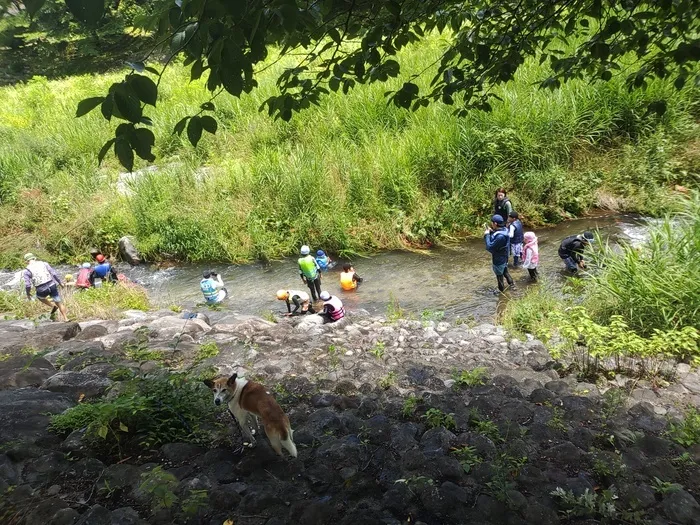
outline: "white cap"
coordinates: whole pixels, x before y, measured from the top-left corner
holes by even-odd
[[[326,301],[330,299],[331,297],[330,293],[327,291],[322,291],[319,297],[320,297],[321,300]]]
[[[305,245],[303,245],[300,250],[301,255],[307,255],[310,253],[310,249],[309,246]]]

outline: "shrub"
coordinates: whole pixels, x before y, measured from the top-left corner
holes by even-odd
[[[681,445],[689,447],[700,443],[700,413],[697,409],[691,408],[685,415],[684,419],[679,422],[671,422],[668,433],[672,440]]]
[[[452,376],[455,381],[455,384],[459,387],[472,387],[484,385],[487,378],[488,369],[484,367],[477,367],[471,370],[454,370]]]
[[[192,380],[184,374],[171,374],[159,376],[138,377],[121,383],[120,393],[113,397],[80,404],[52,417],[50,427],[52,431],[64,435],[84,427],[91,444],[110,453],[116,450],[122,453],[130,447],[152,447],[171,442],[210,443],[211,433],[217,429],[216,415],[209,391],[200,381]]]

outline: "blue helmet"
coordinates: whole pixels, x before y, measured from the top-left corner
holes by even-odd
[[[491,219],[492,221],[493,222],[500,225],[505,223],[505,221],[501,215],[493,215]]]

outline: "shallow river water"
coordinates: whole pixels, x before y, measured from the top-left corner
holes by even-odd
[[[390,303],[398,302],[402,309],[419,315],[426,310],[441,311],[449,318],[461,317],[487,321],[512,297],[522,294],[529,285],[527,270],[511,270],[518,290],[494,296],[496,280],[482,239],[469,239],[449,248],[440,248],[420,253],[402,251],[386,252],[352,261],[357,271],[365,280],[355,292],[342,292],[339,285],[339,273],[344,260],[339,260],[337,266],[322,276],[322,288],[333,294],[339,294],[348,309],[364,308],[373,314],[385,314]],[[279,288],[308,290],[299,278],[296,257],[279,261],[242,265],[184,265],[164,269],[148,266],[131,268],[127,265],[117,264],[118,270],[146,287],[153,303],[164,306],[175,304],[189,306],[201,301],[199,286],[202,270],[212,267],[221,274],[230,294],[223,308],[239,313],[260,314],[265,311],[283,311],[284,305],[274,297]],[[566,236],[597,229],[603,238],[611,241],[624,240],[636,243],[644,239],[648,224],[642,219],[624,215],[602,215],[565,222],[556,226],[537,231],[540,249],[540,273],[550,283],[564,282],[563,264],[557,255],[558,243]],[[0,272],[0,288],[7,289],[15,278],[15,272]],[[78,269],[59,267],[59,274],[75,273]],[[320,247],[311,246],[314,251]]]

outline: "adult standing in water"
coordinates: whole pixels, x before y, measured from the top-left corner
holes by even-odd
[[[300,250],[301,257],[298,260],[300,275],[303,282],[309,287],[313,300],[317,301],[321,293],[321,279],[320,275],[321,271],[316,259],[310,255],[310,249],[308,245],[303,245]]]
[[[57,286],[64,286],[54,269],[48,263],[38,260],[32,253],[28,253],[23,257],[27,264],[26,270],[23,273],[27,298],[31,300],[31,289],[34,285],[37,299],[48,306],[52,307],[51,315],[53,316],[58,309],[62,321],[67,322],[66,309],[58,292]]]
[[[512,204],[507,196],[507,192],[504,188],[500,188],[496,190],[494,202],[494,215],[497,215],[501,217],[505,220],[507,220],[513,210]]]
[[[587,231],[582,234],[566,237],[561,243],[558,252],[559,257],[563,260],[567,269],[573,273],[577,272],[579,268],[584,269],[585,265],[583,255],[584,249],[596,240],[592,232]]]
[[[510,243],[509,232],[504,218],[498,214],[491,217],[491,227],[485,230],[484,235],[486,250],[490,252],[492,256],[492,267],[497,279],[498,285],[498,289],[501,293],[505,290],[504,277],[511,289],[515,288],[514,282],[508,270],[508,263]]]

